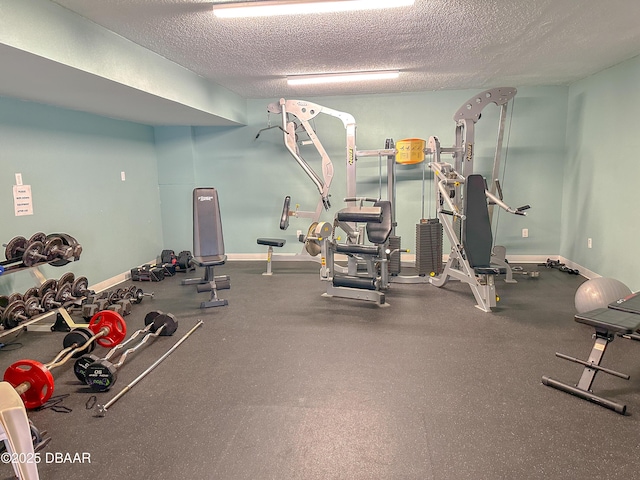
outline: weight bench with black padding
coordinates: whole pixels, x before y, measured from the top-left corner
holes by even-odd
[[[262,245],[268,246],[267,259],[267,270],[261,275],[272,275],[272,263],[273,247],[277,247],[279,248],[284,246],[286,242],[286,239],[272,238],[257,238],[257,244]]]
[[[588,325],[595,328],[595,342],[589,357],[586,361],[560,353],[555,354],[559,358],[583,365],[584,369],[578,384],[572,385],[564,383],[546,376],[541,377],[543,384],[587,400],[622,414],[626,414],[626,405],[604,397],[594,394],[591,389],[597,373],[602,372],[627,380],[631,376],[600,366],[607,347],[613,340],[617,334],[631,339],[640,327],[640,296],[636,300],[630,301],[623,309],[620,305],[625,303],[623,299],[612,303],[606,308],[601,308],[575,315],[575,321]]]
[[[385,264],[383,264],[381,278],[378,278],[373,270],[374,263],[384,255],[383,251],[392,229],[391,220],[391,203],[387,201],[376,201],[371,208],[347,209],[336,213],[336,221],[341,222],[366,223],[367,238],[371,245],[353,244],[335,244],[335,253],[368,259],[367,265],[368,269],[367,276],[362,276],[353,274],[345,275],[338,275],[334,273],[331,284],[327,289],[327,295],[374,301],[379,304],[385,304],[385,294],[379,288],[385,288],[387,282],[386,277]]]
[[[226,261],[221,218],[216,188],[204,188],[200,187],[193,190],[193,247],[194,253],[192,261],[197,266],[206,268],[203,278],[184,279],[182,285],[197,285],[197,292],[212,292],[209,300],[201,303],[200,308],[223,306],[228,304],[228,300],[218,298],[217,290],[230,288],[230,280],[228,275],[220,276],[214,276],[214,267],[224,265]]]

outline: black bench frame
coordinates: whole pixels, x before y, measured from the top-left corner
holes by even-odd
[[[629,381],[630,376],[626,374],[610,369],[601,366],[602,359],[608,346],[614,339],[616,335],[634,339],[639,337],[633,333],[640,328],[640,314],[619,310],[610,306],[610,308],[602,308],[576,315],[575,321],[591,326],[595,328],[594,343],[588,360],[583,360],[560,353],[556,353],[557,357],[585,366],[577,385],[571,385],[546,376],[541,377],[543,384],[565,392],[612,410],[622,415],[626,414],[627,405],[593,393],[592,388],[597,372],[603,372]]]

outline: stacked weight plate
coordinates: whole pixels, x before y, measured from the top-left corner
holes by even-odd
[[[399,275],[401,268],[401,255],[399,250],[401,249],[401,237],[392,235],[393,236],[389,236],[389,250],[392,252],[390,256],[388,265],[389,267],[389,275]]]
[[[428,219],[416,225],[416,267],[418,275],[437,275],[441,273],[443,269],[442,257],[443,245],[443,227],[438,219]]]

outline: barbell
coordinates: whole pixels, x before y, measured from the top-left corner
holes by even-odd
[[[169,324],[168,329],[165,329],[163,333],[170,336],[177,328],[177,320],[171,316],[165,315],[159,311],[152,311],[147,314],[144,319],[145,327],[132,333],[128,339],[120,343],[107,352],[105,356],[101,358],[90,353],[84,354],[77,359],[74,364],[74,372],[76,376],[82,383],[86,383],[86,376],[87,368],[93,363],[98,361],[109,360],[117,353],[132,342],[141,335],[145,335],[150,332],[156,332],[160,325]]]
[[[141,332],[145,331],[143,339],[134,346],[128,349],[121,354],[117,363],[113,363],[106,359],[98,359],[86,367],[85,374],[85,382],[93,391],[103,392],[109,390],[117,380],[117,371],[124,363],[128,356],[138,350],[151,339],[155,339],[159,336],[171,336],[177,330],[178,324],[177,318],[171,314],[165,314],[161,312],[152,312],[146,316],[153,315],[153,319],[147,326],[149,330],[143,329]]]
[[[111,348],[120,343],[126,337],[126,325],[124,320],[117,312],[107,311],[101,311],[92,317],[87,329],[75,329],[66,336],[63,342],[64,347],[53,360],[45,364],[34,360],[25,359],[16,362],[9,366],[4,374],[4,380],[14,387],[23,400],[26,409],[33,409],[41,406],[51,398],[54,390],[54,380],[51,370],[64,364],[71,358],[80,354],[84,351],[94,347],[96,343],[106,348]]]

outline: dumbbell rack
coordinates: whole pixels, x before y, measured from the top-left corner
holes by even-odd
[[[78,261],[82,252],[82,247],[73,236],[63,233],[56,233],[47,235],[42,232],[37,232],[28,239],[19,236],[12,239],[6,244],[5,256],[6,260],[0,262],[0,275],[31,268],[37,265],[49,264],[55,266],[63,266],[73,261]]]
[[[28,320],[20,323],[15,327],[3,330],[0,330],[0,338],[25,329],[29,326],[31,331],[63,331],[67,332],[74,328],[85,327],[86,323],[76,323],[69,313],[66,307],[59,307],[54,309],[47,311]],[[30,272],[35,279],[38,285],[43,285],[47,280],[43,273],[40,271],[39,266],[30,267]],[[51,325],[34,325],[56,313],[56,321]]]

